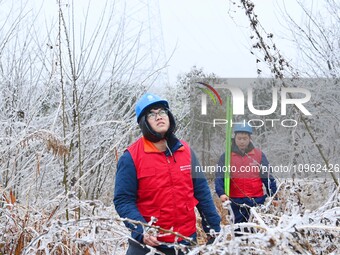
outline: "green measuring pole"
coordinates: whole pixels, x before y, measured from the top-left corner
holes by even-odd
[[[224,187],[225,193],[228,197],[229,196],[230,192],[230,169],[231,149],[231,145],[232,129],[231,124],[233,111],[232,108],[231,96],[227,96],[226,103],[226,118],[227,122],[226,127],[226,138],[225,157],[225,164],[226,170],[224,174]]]

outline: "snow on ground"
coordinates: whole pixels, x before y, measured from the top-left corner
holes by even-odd
[[[252,216],[249,222],[236,225],[230,223],[230,217],[228,213],[229,203],[216,205],[223,213],[223,227],[212,245],[204,245],[204,237],[199,226],[199,237],[200,245],[193,246],[187,251],[189,255],[202,254],[340,254],[340,250],[337,245],[340,241],[340,200],[339,189],[332,189],[330,183],[305,183],[301,181],[282,183],[279,194],[279,206],[274,207],[269,199],[264,206],[252,208]],[[43,208],[38,205],[28,207],[15,201],[14,195],[4,193],[0,211],[0,253],[6,254],[125,254],[129,232],[115,212],[113,205],[106,205],[99,201],[79,201],[73,194],[66,197],[60,196]],[[304,197],[314,197],[318,199],[321,189],[332,190],[319,206],[313,210],[305,208],[310,204]],[[314,185],[314,193],[310,193]],[[234,230],[240,228],[239,232]]]

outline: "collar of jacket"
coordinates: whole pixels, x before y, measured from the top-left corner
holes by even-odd
[[[168,141],[168,145],[171,151],[171,154],[167,148],[166,152],[166,156],[169,156],[176,151],[182,151],[185,149],[183,145],[180,141],[180,140],[175,137],[172,137],[170,141],[170,138]],[[142,139],[144,147],[144,151],[147,153],[160,153],[160,152],[156,146],[150,141],[143,136],[142,135]]]

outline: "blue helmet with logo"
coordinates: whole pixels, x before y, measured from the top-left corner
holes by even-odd
[[[161,98],[157,95],[149,93],[146,93],[140,98],[136,104],[135,109],[137,120],[138,124],[139,123],[140,119],[144,114],[147,108],[148,108],[153,105],[159,104],[164,106],[167,110],[169,107],[169,106],[168,102],[164,99]]]
[[[252,132],[252,127],[247,123],[245,122],[244,124],[238,123],[234,125],[233,129],[234,133],[241,132],[252,134],[253,130]]]

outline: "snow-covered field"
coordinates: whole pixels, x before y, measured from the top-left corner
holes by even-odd
[[[269,199],[263,207],[252,208],[252,215],[249,223],[244,223],[237,225],[231,224],[228,212],[228,203],[223,205],[216,203],[223,217],[223,227],[212,245],[205,245],[205,237],[198,224],[199,236],[197,245],[190,247],[188,254],[329,254],[339,254],[340,230],[340,200],[339,189],[333,191],[331,183],[313,183],[300,181],[296,182],[288,181],[281,184],[279,195],[279,206],[274,207]],[[108,206],[99,201],[80,201],[72,194],[67,197],[60,196],[46,206],[38,204],[29,207],[15,201],[15,196],[5,192],[2,200],[0,212],[0,254],[123,254],[127,247],[127,241],[129,234],[122,221],[117,215],[112,205]],[[320,198],[322,189],[329,191],[328,197]],[[313,201],[319,204],[315,209],[307,209],[314,206]],[[242,228],[235,235],[235,228]],[[82,216],[78,217],[80,211]]]

